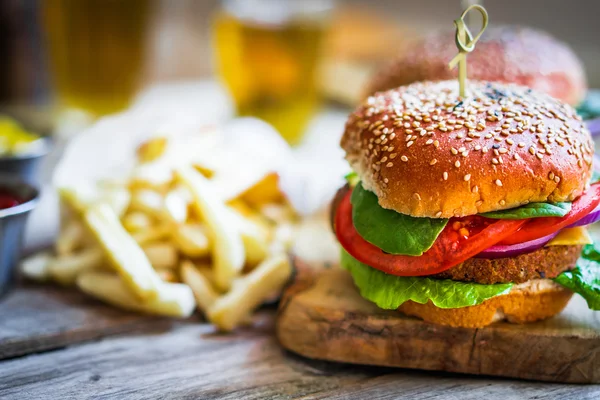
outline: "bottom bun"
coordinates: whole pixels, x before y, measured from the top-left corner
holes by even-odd
[[[405,314],[417,317],[429,322],[456,327],[479,328],[489,325],[494,322],[505,320],[514,323],[526,323],[549,318],[559,313],[565,308],[573,293],[569,290],[549,280],[541,279],[530,281],[514,286],[508,294],[492,298],[478,305],[468,307],[449,309],[438,308],[430,302],[422,304],[411,301],[406,302],[399,307],[399,311]]]

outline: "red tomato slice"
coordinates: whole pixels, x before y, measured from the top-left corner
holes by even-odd
[[[506,245],[518,244],[540,238],[549,235],[570,225],[576,222],[587,215],[597,207],[600,202],[600,183],[595,183],[577,199],[573,201],[571,211],[563,217],[554,217],[530,219],[520,230],[513,235],[501,241],[499,244]]]
[[[354,228],[352,220],[352,206],[350,201],[351,191],[347,192],[340,203],[335,218],[334,226],[336,235],[343,248],[352,256],[361,262],[386,273],[398,276],[421,276],[439,273],[449,269],[472,257],[515,232],[524,224],[527,220],[492,220],[476,216],[450,221],[429,250],[420,256],[393,255],[384,252],[379,248],[363,239]],[[468,236],[463,235],[464,231],[460,228],[465,228],[468,232]],[[459,229],[455,226],[455,221],[461,224]]]

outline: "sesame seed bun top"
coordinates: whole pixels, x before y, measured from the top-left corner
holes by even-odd
[[[378,195],[380,206],[417,217],[450,218],[515,207],[531,202],[557,202],[574,200],[588,187],[592,169],[593,144],[590,134],[573,108],[545,95],[521,86],[474,81],[468,81],[467,98],[458,97],[458,81],[422,82],[375,94],[349,116],[341,143],[348,161],[361,178],[364,187]]]
[[[579,59],[567,45],[558,41],[547,33],[527,28],[505,26],[488,28],[477,43],[473,52],[468,54],[468,74],[471,79],[512,83],[523,85],[546,93],[562,101],[576,106],[586,96],[587,86],[584,69]],[[457,53],[453,32],[439,32],[413,43],[388,65],[375,74],[366,91],[367,95],[377,92],[409,84],[417,81],[450,79],[457,76],[457,69],[452,70],[448,69],[448,63]]]

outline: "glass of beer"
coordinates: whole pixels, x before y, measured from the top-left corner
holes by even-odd
[[[139,88],[146,54],[146,33],[149,22],[152,0],[43,0],[42,5],[42,17],[44,22],[52,80],[59,102],[68,108],[81,109],[97,116],[119,111],[127,107]]]
[[[300,141],[307,124],[318,108],[319,100],[316,81],[320,49],[334,1],[320,0],[225,0],[214,20],[214,44],[217,70],[233,98],[239,115],[259,117],[273,125],[288,142],[294,144]]]

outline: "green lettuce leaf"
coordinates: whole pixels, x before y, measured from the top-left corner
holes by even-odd
[[[352,216],[354,226],[361,237],[386,252],[392,254],[416,256],[421,255],[432,246],[434,242],[447,223],[448,219],[417,218],[402,214],[392,210],[382,208],[378,203],[378,199],[375,194],[364,189],[361,183],[358,183],[352,192],[351,201],[353,208]]]
[[[591,184],[595,183],[599,181],[600,181],[600,172],[598,171],[594,168],[592,172],[592,175],[590,181]]]
[[[567,202],[562,202],[560,203],[531,203],[518,207],[510,209],[490,212],[479,214],[484,217],[494,219],[525,219],[543,217],[562,217],[571,211],[571,203]]]
[[[585,245],[582,257],[578,260],[576,268],[570,271],[566,271],[562,273],[554,279],[556,282],[581,295],[586,301],[590,309],[595,310],[600,310],[600,253],[595,245]]]
[[[396,309],[405,302],[411,300],[420,304],[424,304],[430,301],[439,308],[457,308],[477,305],[492,297],[509,293],[513,283],[488,285],[447,280],[439,280],[422,277],[400,277],[387,274],[360,262],[342,249],[341,260],[341,265],[351,273],[355,284],[358,288],[362,297],[374,303],[382,309]]]
[[[596,90],[591,90],[593,91],[589,91],[587,96],[584,100],[576,109],[577,113],[585,120],[600,117],[600,91]]]
[[[346,180],[350,187],[354,187],[360,180],[360,179],[356,173],[357,172],[351,172],[347,174],[346,174],[344,178]]]

